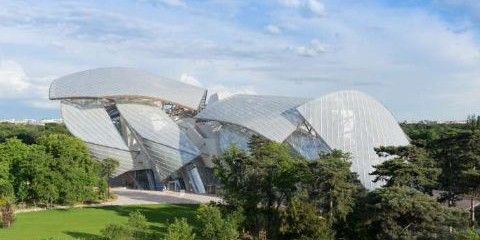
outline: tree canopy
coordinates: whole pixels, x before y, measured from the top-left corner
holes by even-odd
[[[454,227],[454,229],[463,229],[466,222],[465,213],[442,205],[429,196],[409,187],[401,186],[392,186],[394,187],[381,188],[368,193],[359,207],[363,210],[357,212],[356,231],[358,239],[403,239],[407,240],[414,239],[451,239],[453,235],[450,232],[450,227]]]
[[[19,203],[39,204],[49,206],[56,204],[71,204],[90,200],[94,200],[98,198],[96,190],[99,185],[104,179],[99,177],[99,166],[98,162],[92,159],[88,150],[82,141],[72,136],[61,134],[52,134],[39,137],[36,144],[27,144],[18,139],[14,138],[8,140],[0,145],[0,182],[3,195],[7,195],[13,198]]]
[[[429,156],[428,152],[421,148],[411,145],[410,146],[392,147],[380,147],[375,149],[378,155],[382,157],[388,157],[389,159],[378,165],[374,166],[375,170],[370,174],[376,176],[373,182],[385,182],[385,187],[396,186],[407,186],[416,189],[425,193],[431,193],[432,190],[436,188],[438,184],[437,180],[441,171],[434,159]]]

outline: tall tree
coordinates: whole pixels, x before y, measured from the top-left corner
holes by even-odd
[[[471,123],[467,129],[452,131],[447,133],[441,138],[435,142],[438,148],[436,155],[442,170],[440,177],[440,188],[446,191],[444,197],[450,205],[454,205],[457,200],[463,197],[469,197],[471,204],[471,222],[475,224],[475,213],[474,211],[475,201],[480,195],[480,130],[477,123]]]
[[[332,151],[334,152],[319,155],[319,159],[308,163],[309,173],[308,177],[304,179],[309,193],[309,197],[320,210],[327,215],[332,224],[340,221],[344,221],[346,217],[352,210],[355,203],[355,199],[362,189],[357,174],[350,171],[351,166],[350,155],[337,150]]]
[[[437,167],[436,162],[428,154],[424,149],[411,145],[409,146],[394,147],[392,146],[376,148],[377,154],[382,157],[387,157],[391,158],[378,165],[374,166],[375,170],[369,174],[377,176],[375,177],[374,182],[380,181],[385,182],[385,187],[398,186],[406,186],[417,189],[422,192],[431,194],[431,191],[437,187],[437,180],[440,173],[441,169]]]
[[[269,236],[274,238],[278,236],[279,232],[278,228],[279,220],[279,208],[287,202],[291,197],[297,193],[298,187],[306,168],[305,160],[292,155],[289,148],[285,145],[270,141],[262,137],[257,136],[253,136],[249,143],[249,152],[240,150],[233,145],[220,157],[214,160],[215,164],[215,172],[220,181],[223,185],[223,195],[227,203],[240,207],[244,210],[247,216],[252,216],[249,222],[256,231],[261,231],[264,226]],[[257,213],[260,212],[266,213],[261,216]]]
[[[470,201],[470,216],[471,224],[474,225],[476,224],[475,212],[476,201],[480,196],[480,116],[470,116],[467,121],[467,125],[468,125],[470,129],[470,134],[467,143],[465,147],[465,151],[463,155],[461,155],[462,161],[462,171],[461,178],[460,191],[465,195],[469,197]]]
[[[458,232],[465,230],[465,218],[462,211],[446,207],[442,205],[429,196],[414,189],[403,186],[399,187],[396,186],[392,187],[378,189],[368,193],[362,204],[358,208],[356,212],[357,222],[357,235],[356,239],[403,239],[407,240],[414,239],[444,239],[453,238],[452,229]]]
[[[58,181],[54,183],[58,188],[59,199],[58,202],[62,204],[71,204],[84,201],[97,199],[97,195],[95,190],[99,181],[98,171],[99,163],[95,160],[91,158],[90,153],[85,144],[79,139],[68,135],[58,134],[49,134],[51,135],[41,137],[38,144],[44,147],[47,154],[51,155],[52,159],[48,164],[49,170],[55,172],[57,177],[51,179]]]
[[[106,158],[101,161],[101,173],[102,177],[104,177],[107,182],[108,185],[107,198],[110,198],[110,186],[109,179],[112,178],[117,168],[120,166],[119,161],[116,160],[111,158]]]

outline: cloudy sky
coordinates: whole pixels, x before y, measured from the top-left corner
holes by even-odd
[[[74,72],[96,67],[123,66],[139,68],[167,77],[203,86],[211,92],[248,93],[316,97],[335,90],[354,89],[364,91],[382,101],[400,121],[426,119],[439,120],[462,119],[468,114],[480,113],[480,1],[474,0],[375,0],[312,0],[220,1],[155,0],[69,1],[0,1],[0,118],[59,118],[58,103],[47,101],[49,84],[55,78]]]

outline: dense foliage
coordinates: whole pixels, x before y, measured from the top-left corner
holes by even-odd
[[[472,206],[470,210],[471,224],[475,224],[475,212],[473,207],[480,196],[480,117],[469,117],[466,124],[450,123],[441,124],[430,122],[422,122],[414,124],[402,124],[403,130],[412,138],[412,144],[425,149],[429,156],[435,159],[436,166],[440,169],[440,173],[438,177],[438,184],[434,187],[442,193],[442,200],[446,202],[451,206],[455,206],[457,201],[463,199],[468,199],[471,201],[470,205]]]
[[[251,140],[248,151],[239,150],[234,145],[215,161],[215,172],[223,185],[222,195],[226,201],[227,209],[242,209],[246,220],[237,229],[245,234],[241,235],[269,239],[449,239],[458,238],[464,235],[468,225],[465,211],[443,205],[430,195],[434,189],[438,189],[442,168],[434,159],[432,153],[419,146],[393,147],[379,147],[377,151],[379,155],[390,158],[382,164],[378,165],[373,173],[379,181],[385,181],[385,187],[369,192],[363,189],[357,178],[357,174],[350,171],[351,165],[349,155],[337,150],[327,154],[320,154],[318,160],[308,161],[293,153],[287,146],[269,141],[255,135]]]
[[[189,224],[185,218],[180,218],[182,219],[175,219],[173,223],[169,225],[168,229],[167,230],[167,234],[165,238],[165,240],[194,240],[196,239],[196,235],[194,232],[193,227]]]
[[[40,137],[52,134],[63,134],[68,135],[70,134],[66,128],[64,124],[49,123],[42,125],[23,124],[5,123],[0,123],[0,143],[4,142],[11,138],[16,138],[27,144],[32,144],[37,143]]]
[[[105,186],[104,179],[99,177],[99,166],[98,162],[92,159],[88,150],[82,141],[69,135],[59,134],[52,134],[42,136],[37,139],[35,144],[27,144],[16,138],[9,139],[0,145],[0,194],[4,197],[12,198],[15,202],[25,204],[43,205],[48,207],[54,204],[72,204],[80,202],[97,200],[99,197],[99,186]]]
[[[382,181],[385,182],[385,187],[398,186],[407,186],[416,189],[425,193],[431,193],[433,189],[436,189],[438,184],[437,180],[441,171],[434,159],[430,157],[428,153],[423,148],[412,146],[390,147],[380,147],[376,149],[378,155],[392,158],[380,164],[373,167],[376,169],[371,174],[376,176],[374,182]]]
[[[429,196],[409,187],[404,187],[394,186],[390,187],[378,189],[368,193],[359,207],[362,211],[356,212],[357,216],[356,227],[356,239],[450,239],[454,236],[450,228],[457,229],[462,229],[466,222],[465,213],[442,205]]]
[[[350,165],[349,156],[339,151],[320,155],[318,160],[308,161],[293,153],[287,145],[272,142],[254,135],[249,142],[249,151],[244,151],[232,146],[221,156],[215,160],[215,173],[223,185],[222,195],[230,208],[242,210],[246,219],[240,228],[248,235],[255,236],[265,235],[269,239],[330,239],[334,235],[330,227],[336,226],[345,221],[347,215],[352,211],[357,195],[362,192],[356,174],[350,173]]]

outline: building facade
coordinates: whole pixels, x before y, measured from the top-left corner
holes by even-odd
[[[272,96],[246,95],[234,95],[221,99],[217,94],[211,95],[207,104],[207,90],[130,68],[99,68],[71,74],[54,80],[50,88],[50,100],[60,100],[62,118],[70,132],[84,141],[96,159],[114,158],[120,162],[116,180],[135,188],[148,189],[183,189],[199,193],[212,192],[217,184],[212,171],[212,158],[226,150],[232,143],[245,150],[250,136],[259,135],[276,142],[289,144],[294,151],[308,159],[316,159],[319,152],[329,152],[336,148],[352,154],[352,171],[357,172],[363,185],[371,190],[381,183],[372,183],[373,177],[368,174],[373,171],[373,166],[385,160],[375,154],[374,147],[407,145],[409,141],[390,112],[372,97],[357,91],[342,91],[329,94],[316,99]]]

